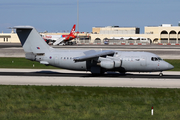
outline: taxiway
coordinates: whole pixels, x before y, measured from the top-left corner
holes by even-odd
[[[159,78],[158,72],[152,73],[128,73],[124,75],[123,74],[115,73],[108,73],[102,76],[93,76],[88,72],[83,72],[58,69],[58,70],[52,69],[54,70],[43,69],[45,70],[37,69],[0,69],[0,84],[3,85],[42,85],[69,86],[91,86],[112,87],[138,87],[159,88],[180,88],[180,72],[176,72],[168,71],[163,72],[164,76],[160,77]]]

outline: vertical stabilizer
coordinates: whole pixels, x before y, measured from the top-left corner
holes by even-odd
[[[49,52],[52,48],[48,45],[47,44],[40,35],[34,27],[28,26],[16,26],[12,28],[16,29],[17,34],[20,40],[24,50],[27,53],[35,53],[33,54],[42,53]]]
[[[70,35],[74,35],[75,33],[76,24],[74,24],[72,29],[71,30]]]

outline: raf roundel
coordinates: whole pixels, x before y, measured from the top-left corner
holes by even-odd
[[[51,55],[49,58],[52,59]]]

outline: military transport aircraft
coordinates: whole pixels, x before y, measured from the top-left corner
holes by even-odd
[[[70,49],[66,50],[55,49],[46,44],[46,43],[34,27],[30,26],[14,26],[16,27],[12,27],[17,30],[16,31],[25,52],[26,59],[27,59],[39,62],[42,64],[46,65],[50,65],[61,68],[72,70],[85,71],[89,71],[93,74],[104,74],[105,72],[112,71],[117,71],[124,74],[127,72],[156,72],[156,71],[160,72],[159,76],[163,76],[162,71],[173,69],[175,67],[170,64],[166,62],[159,57],[155,54],[147,52],[129,52],[110,50],[68,50]]]

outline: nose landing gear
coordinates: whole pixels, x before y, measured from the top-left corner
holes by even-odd
[[[162,71],[160,74],[159,72],[159,76],[162,77],[163,75]]]

